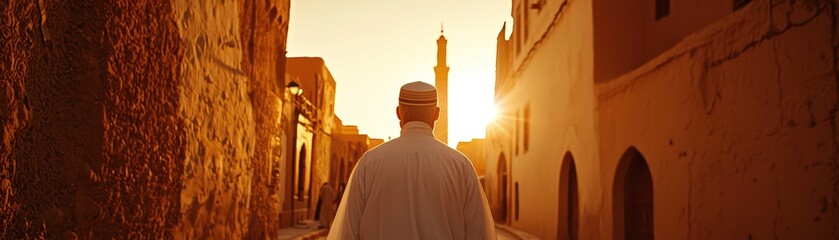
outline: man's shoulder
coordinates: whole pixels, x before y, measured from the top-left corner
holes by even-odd
[[[383,143],[373,148],[368,150],[363,154],[362,159],[371,157],[384,154],[392,149],[394,145],[394,141],[392,140]]]
[[[440,141],[435,139],[433,143],[431,143],[433,147],[433,151],[441,153],[455,157],[461,159],[468,160],[467,156],[461,152],[454,148]]]
[[[426,151],[436,152],[453,157],[460,160],[469,161],[468,157],[459,151],[449,146],[442,142],[435,140],[424,140],[419,142],[397,138],[387,142],[367,151],[362,157],[362,159],[377,159],[391,157],[395,155],[401,155],[406,153],[408,149],[416,149],[420,148]]]
[[[366,151],[360,158],[358,164],[360,166],[369,162],[373,159],[380,159],[385,156],[391,152],[394,146],[394,139],[383,143],[373,148]]]

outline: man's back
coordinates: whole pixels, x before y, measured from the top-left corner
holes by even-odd
[[[494,228],[484,194],[480,188],[474,168],[466,157],[433,138],[430,126],[424,123],[410,122],[403,127],[402,136],[366,153],[354,170],[329,239],[347,239],[359,237],[366,239],[495,239]]]

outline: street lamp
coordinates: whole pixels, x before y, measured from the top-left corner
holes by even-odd
[[[302,89],[299,84],[295,81],[291,81],[287,86],[288,91],[294,96],[298,96],[302,94]]]

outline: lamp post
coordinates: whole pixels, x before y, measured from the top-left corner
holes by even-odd
[[[302,89],[299,84],[295,81],[291,81],[287,86],[287,90],[292,94],[292,96],[296,97],[302,94]]]
[[[292,145],[293,152],[291,156],[293,156],[291,159],[292,163],[295,161],[299,161],[298,157],[299,158],[296,147],[297,139],[297,127],[299,115],[298,103],[297,98],[302,95],[303,91],[299,84],[293,80],[286,86],[287,91],[291,94],[291,100],[293,112],[291,122],[292,134],[291,138],[293,138]],[[294,191],[296,188],[293,183],[298,178],[295,170],[294,163],[290,167],[292,175],[292,186],[288,189],[289,199],[291,202],[291,226],[295,228],[298,222],[295,218],[296,204],[296,200],[294,199],[295,193]]]

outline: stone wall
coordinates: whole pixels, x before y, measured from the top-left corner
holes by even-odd
[[[3,143],[0,148],[0,183],[2,198],[0,209],[0,238],[73,237],[88,238],[194,238],[209,236],[224,238],[260,237],[277,230],[270,222],[270,194],[264,186],[268,175],[266,169],[268,141],[256,131],[268,128],[266,109],[276,109],[277,101],[254,101],[254,92],[274,90],[261,87],[277,78],[278,63],[253,72],[248,68],[252,62],[276,60],[278,51],[262,54],[273,58],[260,59],[246,51],[250,39],[244,39],[241,26],[248,24],[271,30],[256,36],[274,44],[285,37],[282,23],[269,24],[270,16],[287,18],[288,3],[269,3],[279,7],[259,6],[246,10],[237,2],[197,5],[188,1],[6,1],[2,3],[1,60],[3,94],[0,98]],[[263,18],[251,18],[258,10]]]
[[[619,159],[630,146],[637,148],[647,161],[652,177],[654,193],[654,227],[657,238],[672,239],[825,239],[835,237],[839,226],[837,202],[837,158],[839,151],[837,120],[839,69],[836,1],[754,1],[748,6],[688,37],[675,47],[637,69],[598,87],[598,113],[601,142],[602,181],[607,190],[612,189]],[[623,221],[612,218],[612,204],[605,204],[602,225],[614,229]],[[615,199],[611,191],[605,191],[608,199]]]
[[[283,146],[290,145],[282,130],[281,111],[285,105],[283,99],[285,92],[286,44],[289,21],[290,0],[274,0],[272,1],[239,1],[238,6],[241,11],[239,15],[240,33],[244,54],[241,62],[243,73],[251,80],[247,86],[254,117],[256,139],[253,147],[254,152],[252,169],[254,175],[251,187],[250,218],[250,229],[249,238],[273,238],[277,233],[279,226],[283,178],[281,179],[284,162],[290,160],[291,155],[283,154],[287,151]]]

